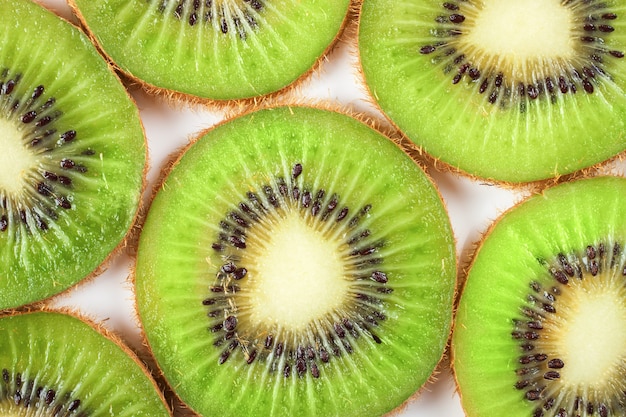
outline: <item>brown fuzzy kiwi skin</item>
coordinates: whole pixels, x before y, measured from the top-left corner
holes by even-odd
[[[358,43],[358,34],[360,27],[360,16],[364,0],[355,0],[355,5],[358,9],[356,23],[353,29],[356,33],[351,33],[350,39],[357,63],[357,67],[354,74],[360,88],[367,98],[367,103],[377,109],[391,129],[397,131],[396,135],[400,137],[404,147],[416,158],[420,159],[427,165],[442,173],[451,173],[458,176],[464,177],[476,182],[480,182],[492,185],[496,185],[509,190],[526,190],[532,192],[562,183],[586,178],[602,174],[602,170],[614,163],[626,160],[626,150],[606,160],[568,174],[560,174],[556,172],[551,177],[534,181],[524,182],[512,182],[480,177],[476,176],[457,167],[449,164],[431,155],[408,138],[391,118],[381,108],[375,95],[367,84],[360,57]]]
[[[57,313],[67,315],[79,320],[90,327],[95,331],[118,346],[138,366],[154,388],[167,412],[172,416],[172,407],[167,401],[162,389],[157,382],[154,374],[148,366],[145,361],[141,359],[139,355],[129,347],[123,339],[116,333],[110,330],[103,324],[93,317],[88,316],[81,312],[70,308],[53,308],[43,305],[30,305],[12,309],[4,310],[0,312],[0,319],[20,315],[25,315],[37,313]]]
[[[225,106],[262,108],[267,105],[266,102],[271,102],[284,95],[307,82],[313,74],[319,73],[320,69],[339,43],[345,39],[346,27],[351,26],[351,22],[357,19],[361,0],[350,0],[347,12],[337,34],[321,55],[317,58],[313,66],[289,84],[276,91],[262,95],[237,99],[214,99],[200,97],[174,90],[159,87],[142,80],[117,65],[112,58],[108,55],[95,35],[89,28],[84,17],[80,11],[74,0],[66,0],[72,12],[77,19],[83,31],[90,39],[100,53],[119,74],[125,80],[125,84],[130,85],[134,88],[139,88],[149,95],[163,98],[169,104],[176,107],[187,105],[193,106],[198,105],[211,109],[219,109]]]
[[[127,231],[116,247],[112,250],[94,270],[74,284],[60,292],[53,294],[46,298],[32,302],[22,306],[0,310],[0,316],[7,311],[13,311],[17,308],[33,309],[43,308],[47,303],[67,295],[74,289],[89,282],[107,270],[113,259],[122,253],[129,253],[136,244],[141,227],[139,222],[143,204],[141,197],[132,220]],[[143,140],[143,145],[145,152],[145,161],[142,173],[142,182],[140,192],[140,196],[144,195],[147,187],[147,175],[150,168],[149,161],[149,148],[144,125],[139,114],[139,110],[135,99],[124,89],[126,95],[134,106],[142,132]],[[83,30],[67,19],[61,16],[54,10],[36,0],[31,0],[35,3],[53,13],[60,19],[82,32]],[[122,86],[122,81],[112,66],[105,60],[109,71]]]
[[[344,115],[360,122],[382,135],[392,142],[418,166],[423,170],[427,178],[434,188],[447,213],[447,208],[444,200],[435,182],[425,169],[422,162],[414,158],[406,148],[404,143],[394,130],[390,130],[376,118],[368,114],[356,112],[344,106],[340,106],[336,103],[322,100],[317,101],[292,99],[288,100],[272,100],[271,103],[265,102],[252,106],[241,105],[242,112],[238,114],[232,114],[220,122],[196,134],[190,139],[188,144],[173,152],[162,166],[158,179],[154,187],[149,201],[141,217],[141,229],[156,195],[160,189],[164,187],[164,183],[170,173],[177,165],[188,149],[198,140],[212,130],[235,119],[260,110],[267,110],[279,107],[285,107],[294,108],[303,107],[329,111]],[[155,377],[159,384],[168,387],[165,392],[165,396],[171,403],[176,416],[185,417],[202,417],[184,403],[169,382],[158,365],[142,324],[139,313],[139,308],[135,292],[133,291],[134,319],[140,329],[142,344],[148,352],[151,368],[159,375]],[[430,376],[420,388],[402,404],[383,416],[390,417],[398,415],[425,390],[437,381],[437,376],[443,368],[449,369],[449,346],[453,328],[452,324],[447,336],[447,344],[435,368]],[[457,299],[459,284],[459,276],[458,257],[455,257],[455,269],[457,273],[455,277],[453,300]],[[136,285],[136,267],[137,251],[134,255],[135,261],[131,266],[131,271],[129,279],[134,289]],[[456,249],[457,244],[456,237],[453,236]],[[450,311],[452,321],[455,312]],[[450,230],[454,231],[449,223]]]

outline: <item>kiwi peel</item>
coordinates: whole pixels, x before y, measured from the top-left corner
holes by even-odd
[[[125,345],[101,326],[69,311],[41,310],[21,311],[7,311],[0,316],[0,409],[0,415],[41,416],[74,416],[79,417],[112,415],[119,416],[170,416],[169,410],[161,393],[145,367]]]
[[[366,85],[379,106],[394,125],[433,158],[472,177],[507,183],[534,182],[572,174],[610,159],[625,151],[626,71],[626,35],[620,3],[595,1],[539,2],[488,1],[479,3],[459,1],[435,2],[364,0],[359,21],[358,51]]]
[[[452,342],[453,365],[463,406],[468,416],[501,416],[504,409],[513,417],[612,416],[623,415],[626,402],[624,380],[626,311],[623,284],[626,274],[626,253],[624,249],[626,238],[626,182],[625,178],[606,176],[561,184],[529,199],[509,211],[494,224],[481,243],[470,268],[458,306]]]
[[[296,80],[302,79],[319,64],[332,48],[348,20],[352,6],[351,0],[198,0],[180,1],[166,0],[96,1],[70,0],[70,5],[94,41],[118,68],[130,78],[143,85],[147,91],[194,102],[219,102],[229,100],[256,100],[261,96],[269,96],[292,87]]]
[[[189,407],[201,415],[343,415],[384,414],[403,404],[428,379],[443,354],[449,330],[456,271],[454,241],[440,197],[421,169],[393,143],[355,119],[335,112],[305,107],[279,107],[249,113],[224,123],[200,136],[177,160],[155,196],[140,237],[135,276],[137,307],[149,346],[169,384]]]
[[[121,246],[136,217],[143,188],[147,154],[144,134],[137,108],[118,79],[87,38],[76,28],[44,8],[30,1],[3,0],[0,4],[2,10],[0,48],[0,162],[3,168],[0,174],[0,262],[3,266],[0,276],[0,309],[11,308],[41,300],[63,291],[86,277],[98,272],[111,253]]]

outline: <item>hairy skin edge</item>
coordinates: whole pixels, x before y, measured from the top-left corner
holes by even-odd
[[[62,291],[41,300],[38,300],[23,306],[0,310],[0,317],[6,311],[14,310],[17,308],[42,308],[46,303],[51,302],[68,294],[80,285],[90,282],[95,278],[107,270],[113,259],[121,253],[125,252],[130,254],[130,249],[136,247],[140,230],[140,215],[144,204],[142,198],[140,197],[135,213],[128,229],[125,235],[117,245],[92,272],[74,284]],[[142,174],[142,183],[139,196],[143,196],[147,188],[147,174],[150,168],[148,143],[143,122],[140,117],[138,107],[134,98],[133,98],[126,89],[126,95],[134,106],[142,130],[145,154],[146,160]],[[59,15],[53,10],[41,4],[36,0],[35,3],[53,13],[60,19],[83,33],[81,29],[70,21]],[[112,75],[123,85],[121,80],[114,67],[105,59],[108,68]]]
[[[171,172],[190,147],[197,141],[210,131],[235,119],[260,110],[266,110],[281,107],[303,107],[329,111],[350,117],[362,123],[391,141],[419,167],[420,167],[434,188],[447,213],[447,208],[438,187],[421,163],[411,156],[395,135],[395,131],[389,131],[375,118],[364,113],[358,113],[350,109],[339,106],[333,102],[321,101],[313,102],[309,100],[283,101],[277,100],[270,105],[266,104],[245,108],[241,114],[233,115],[198,133],[188,143],[172,153],[163,165],[158,179],[152,191],[151,197],[140,217],[139,230],[142,228],[154,198]],[[165,390],[165,395],[176,414],[182,417],[201,417],[183,402],[176,392],[172,389],[163,372],[157,363],[140,319],[138,306],[135,292],[133,292],[134,315],[133,317],[139,329],[142,344],[148,350],[150,366],[158,375],[154,375],[158,384],[170,388]],[[452,324],[448,332],[446,346],[443,351],[438,363],[429,377],[417,391],[396,408],[383,416],[392,417],[402,412],[409,404],[417,399],[424,390],[429,390],[429,386],[435,383],[443,369],[451,369],[451,359],[450,343],[454,325]],[[128,279],[134,289],[136,285],[137,245],[133,254],[134,261],[131,266],[131,271]],[[455,289],[452,300],[457,300],[459,284],[459,259],[455,255]],[[451,312],[451,321],[453,319],[456,302],[453,301],[453,308]],[[457,244],[456,237],[453,236],[455,248]],[[448,227],[453,230],[450,222]]]
[[[602,175],[602,170],[614,162],[620,162],[626,160],[626,150],[608,159],[578,170],[568,174],[562,174],[554,173],[553,177],[527,182],[512,182],[480,177],[473,175],[445,162],[431,155],[409,139],[387,114],[383,110],[378,103],[374,94],[366,83],[358,46],[358,35],[360,24],[358,17],[361,11],[364,0],[353,0],[356,7],[358,7],[357,16],[353,25],[347,30],[349,43],[352,48],[352,52],[358,64],[355,73],[360,88],[367,97],[367,103],[377,109],[384,119],[389,129],[394,131],[408,154],[414,159],[419,160],[430,169],[431,168],[443,173],[451,173],[471,180],[480,182],[490,185],[496,185],[509,190],[536,192],[561,183]]]
[[[149,95],[165,98],[168,103],[176,107],[187,105],[200,105],[212,110],[223,110],[225,106],[237,108],[246,107],[263,108],[267,101],[271,102],[279,97],[288,93],[295,88],[304,84],[315,74],[319,74],[323,69],[323,65],[338,44],[344,41],[344,33],[351,22],[357,19],[360,0],[350,0],[347,11],[338,33],[321,55],[317,59],[312,67],[289,84],[276,91],[264,95],[238,99],[224,99],[220,100],[200,97],[185,93],[156,86],[146,82],[128,73],[118,66],[106,53],[95,35],[89,30],[84,17],[78,8],[74,0],[68,0],[68,5],[79,21],[82,29],[100,53],[118,73],[122,75],[126,85],[133,85],[144,91]],[[237,111],[231,109],[227,114],[232,115]]]
[[[53,308],[43,305],[33,305],[25,306],[19,308],[6,310],[0,312],[0,319],[3,318],[38,313],[58,313],[67,315],[79,320],[116,345],[137,364],[143,373],[151,383],[168,413],[172,415],[172,407],[168,403],[164,395],[162,387],[158,384],[155,376],[146,363],[137,353],[128,346],[121,336],[109,329],[95,318],[88,316],[79,311],[64,307],[62,308]]]
[[[559,184],[550,182],[546,183],[542,182],[543,187],[530,190],[529,195],[523,196],[511,207],[500,214],[481,234],[480,238],[472,244],[462,261],[463,266],[459,271],[459,275],[457,283],[457,293],[453,308],[453,324],[452,335],[456,326],[456,316],[461,296],[467,284],[467,279],[477,255],[486,239],[505,216],[507,214],[526,202],[528,200],[539,195],[543,195],[545,191]],[[455,385],[455,391],[461,401],[461,406],[463,406],[462,395],[455,370],[455,360],[451,336],[448,342],[448,346],[450,357],[450,367]],[[623,178],[623,175],[604,175],[608,177]],[[588,175],[577,179],[585,179],[594,177],[597,175]],[[464,413],[468,412],[463,408]],[[623,160],[620,156],[619,161]]]

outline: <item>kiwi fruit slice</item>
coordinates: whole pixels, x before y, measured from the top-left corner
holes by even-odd
[[[405,135],[435,159],[470,176],[507,183],[533,182],[574,173],[612,158],[626,149],[626,11],[622,2],[589,0],[531,0],[523,1],[487,0],[483,1],[463,0],[440,1],[424,0],[363,0],[360,18],[358,40],[362,68],[367,86],[386,115]]]
[[[351,0],[70,0],[70,5],[106,55],[126,74],[146,85],[149,90],[166,90],[174,95],[216,100],[243,99],[264,95],[281,90],[312,69],[336,40],[347,19]]]
[[[463,406],[468,416],[555,417],[592,417],[623,416],[626,412],[626,296],[624,285],[626,278],[626,179],[621,177],[598,177],[562,184],[530,198],[503,215],[484,238],[472,263],[458,307],[452,343],[454,367]]]
[[[113,336],[98,326],[68,312],[48,311],[34,311],[26,313],[16,313],[4,314],[0,319],[0,416],[38,417],[143,416],[149,417],[170,416],[169,411],[162,395],[148,372],[131,351]]]
[[[201,135],[176,162],[155,195],[139,240],[135,281],[138,312],[150,347],[166,379],[189,407],[201,415],[328,416],[380,415],[401,405],[425,383],[441,358],[448,339],[456,274],[455,249],[449,220],[437,190],[418,165],[393,142],[357,119],[331,110],[303,107],[279,107],[248,113],[228,121]]]
[[[0,151],[0,298],[0,309],[14,307],[40,300],[62,291],[94,272],[123,240],[135,218],[142,190],[146,157],[145,139],[137,109],[118,79],[85,35],[76,28],[36,3],[23,0],[1,0],[0,5]]]

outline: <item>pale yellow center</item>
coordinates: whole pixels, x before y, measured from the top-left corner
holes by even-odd
[[[554,323],[557,336],[553,344],[566,366],[560,370],[562,384],[573,386],[583,386],[600,388],[613,378],[621,378],[620,373],[623,368],[623,362],[626,357],[626,309],[623,286],[618,280],[607,281],[598,277],[589,277],[581,281],[571,280],[572,287],[563,294],[569,300],[561,300],[558,314],[561,318],[561,323]]]
[[[16,406],[14,411],[4,412],[0,410],[0,417],[26,417],[34,414],[28,413],[28,409],[24,408],[18,408]]]
[[[572,59],[575,55],[575,41],[572,9],[562,5],[560,0],[486,0],[480,3],[479,10],[467,10],[467,20],[463,26],[464,35],[461,39],[464,44],[463,51],[469,51],[469,60],[483,69],[488,64],[495,65],[506,74],[520,80],[529,78],[534,69],[542,66],[546,60],[565,61]]]
[[[25,407],[20,404],[19,406],[11,403],[9,400],[3,402],[0,406],[0,417],[44,417],[52,415],[52,410],[45,408],[34,407],[34,406],[29,407]]]
[[[0,117],[0,189],[11,194],[18,194],[23,188],[26,174],[36,163],[36,156],[23,145],[23,139],[21,134],[15,127],[13,123],[8,121]]]
[[[334,242],[304,220],[298,211],[287,211],[281,221],[272,226],[271,232],[261,247],[256,247],[254,239],[249,240],[247,252],[251,254],[250,263],[243,260],[242,264],[251,265],[248,277],[250,287],[249,300],[251,308],[250,317],[256,324],[271,323],[290,330],[301,330],[311,323],[338,308],[344,303],[348,291],[349,283],[345,278],[344,268],[339,249],[340,243]]]

